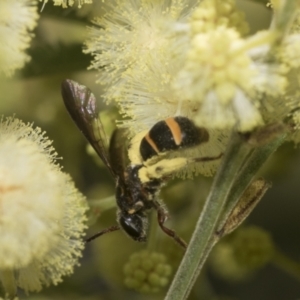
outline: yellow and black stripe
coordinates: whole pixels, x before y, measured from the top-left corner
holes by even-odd
[[[209,135],[205,128],[197,127],[190,119],[181,116],[177,116],[166,119],[155,124],[141,141],[140,148],[140,153],[144,161],[156,155],[160,152],[163,152],[196,146],[204,142],[208,141]]]

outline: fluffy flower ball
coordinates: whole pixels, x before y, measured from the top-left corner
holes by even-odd
[[[1,202],[0,225],[0,270],[5,288],[5,279],[11,269],[14,287],[20,287],[27,291],[39,291],[43,285],[56,284],[62,280],[62,276],[72,273],[74,267],[78,262],[84,244],[82,238],[84,234],[86,217],[85,212],[87,208],[84,198],[76,189],[69,176],[61,172],[59,166],[55,164],[56,154],[51,146],[51,142],[44,136],[40,129],[33,129],[31,125],[25,124],[18,119],[8,118],[0,122],[0,192]]]
[[[7,76],[11,76],[15,70],[22,68],[31,58],[24,52],[29,46],[33,36],[32,31],[36,27],[38,18],[39,17],[37,9],[37,0],[0,0],[0,40],[5,42],[0,43],[0,72]]]

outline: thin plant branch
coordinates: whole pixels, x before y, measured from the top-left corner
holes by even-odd
[[[228,214],[232,209],[259,169],[271,154],[280,146],[286,135],[285,133],[276,137],[269,143],[253,150],[251,146],[237,134],[233,134],[223,160],[214,180],[210,193],[207,199],[184,257],[166,297],[165,300],[179,300],[186,299],[198,276],[205,261],[214,245],[219,240],[215,234],[217,226],[223,221],[220,217],[229,216],[224,212],[224,208],[228,209]],[[226,204],[230,201],[230,205]]]

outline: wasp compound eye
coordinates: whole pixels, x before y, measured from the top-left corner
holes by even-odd
[[[122,228],[129,236],[135,240],[141,242],[146,242],[145,225],[144,218],[141,216],[137,214],[120,214],[119,217],[119,223]]]

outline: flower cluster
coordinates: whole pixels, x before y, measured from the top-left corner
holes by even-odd
[[[150,252],[145,250],[132,254],[124,268],[125,280],[125,285],[129,288],[137,290],[143,293],[153,293],[157,292],[168,284],[171,273],[171,266],[166,263],[166,258],[163,254],[154,252]]]
[[[158,121],[174,115],[182,115],[193,119],[196,124],[207,128],[210,138],[208,143],[187,154],[199,157],[217,155],[224,150],[228,137],[228,133],[233,127],[246,133],[266,123],[277,121],[287,115],[290,110],[287,104],[282,104],[282,98],[287,86],[287,68],[283,58],[279,59],[279,53],[271,50],[278,33],[274,31],[259,32],[252,36],[245,37],[248,27],[243,15],[236,7],[234,1],[157,1],[125,1],[115,0],[104,4],[106,9],[104,15],[94,21],[95,26],[90,28],[85,52],[95,56],[90,68],[99,70],[97,81],[106,88],[102,97],[109,102],[114,101],[125,118],[119,124],[130,129],[132,134],[148,129]],[[219,162],[210,162],[198,165],[194,169],[205,175],[211,175]],[[296,61],[297,53],[282,46],[289,55]],[[292,45],[285,39],[283,45]]]
[[[244,13],[236,9],[235,0],[225,0],[227,1],[216,0],[213,6],[210,0],[203,0],[200,5],[196,8],[191,17],[191,29],[193,33],[208,32],[217,27],[222,26],[228,28],[234,28],[242,35],[247,34],[249,30],[249,26],[245,20]]]
[[[258,109],[258,101],[252,100],[253,92],[252,78],[257,75],[255,71],[251,66],[251,61],[248,55],[242,50],[245,46],[245,42],[234,29],[219,26],[213,30],[203,33],[198,33],[194,35],[191,41],[191,47],[188,52],[186,57],[186,61],[183,67],[179,72],[175,82],[175,86],[178,92],[180,91],[183,98],[192,102],[197,109],[197,113],[194,120],[199,124],[206,126],[213,124],[214,127],[221,129],[225,127],[231,127],[238,123],[240,131],[248,131],[257,126],[262,124],[262,119]]]
[[[15,294],[17,286],[27,291],[39,291],[43,285],[56,284],[61,281],[63,276],[71,274],[80,257],[84,244],[82,238],[84,234],[86,218],[85,213],[87,206],[84,198],[75,187],[69,176],[62,172],[56,163],[57,157],[49,140],[39,128],[34,129],[31,125],[14,118],[1,119],[0,128],[0,182],[1,204],[0,226],[1,238],[0,255],[1,259],[0,268],[1,280],[6,292],[12,296]]]
[[[33,36],[32,31],[36,27],[38,18],[39,16],[37,10],[37,0],[26,0],[22,1],[16,0],[2,0],[0,3],[0,41],[6,41],[0,44],[0,73],[10,77],[16,70],[22,68],[31,58],[24,52],[28,48]]]
[[[216,128],[235,125],[237,119],[243,121],[241,128],[246,130],[262,123],[261,117],[257,111],[257,102],[252,103],[248,98],[252,86],[248,83],[250,78],[254,76],[255,72],[251,66],[251,61],[243,49],[244,43],[239,34],[247,32],[248,28],[242,14],[236,8],[233,1],[217,1],[213,4],[209,1],[203,1],[198,6],[198,1],[160,2],[142,1],[138,4],[135,0],[127,3],[120,1],[113,1],[109,6],[106,15],[94,21],[97,26],[90,29],[90,38],[86,44],[86,52],[95,56],[91,68],[102,69],[97,80],[107,87],[104,98],[109,101],[115,100],[120,107],[123,114],[130,117],[134,122],[127,121],[123,123],[135,132],[143,128],[148,128],[158,120],[177,114],[187,115],[194,118],[199,125],[206,125],[210,123],[211,127]],[[247,112],[240,112],[246,107]],[[112,7],[118,5],[118,10]]]
[[[275,120],[288,113],[288,105],[276,100],[286,92],[288,71],[299,66],[298,34],[283,36],[280,44],[275,42],[279,34],[274,30],[257,33],[249,37],[243,37],[249,30],[243,15],[235,6],[234,1],[151,1],[130,1],[126,3],[116,0],[106,4],[106,13],[94,22],[96,26],[90,29],[90,36],[86,44],[86,53],[91,53],[94,57],[91,67],[98,70],[98,82],[106,87],[104,98],[108,101],[115,101],[123,115],[130,118],[122,123],[135,133],[154,124],[158,120],[177,114],[188,116],[198,124],[213,129],[228,130],[234,127],[241,131],[250,131],[264,124]],[[282,9],[280,4],[273,9]]]
[[[136,131],[147,128],[153,124],[153,118],[158,120],[167,115],[174,115],[177,109],[179,98],[170,89],[172,75],[178,70],[178,64],[176,60],[185,47],[186,37],[182,35],[183,40],[178,40],[175,36],[174,27],[180,28],[186,19],[190,8],[194,6],[197,1],[133,1],[126,2],[118,0],[105,3],[107,13],[95,20],[95,27],[90,28],[90,37],[86,43],[86,53],[91,53],[94,57],[91,68],[104,70],[98,74],[98,82],[107,87],[104,97],[107,101],[115,100],[121,108],[122,113],[134,119],[138,122],[133,130]],[[148,115],[155,111],[152,118]],[[155,108],[160,105],[159,111]]]

